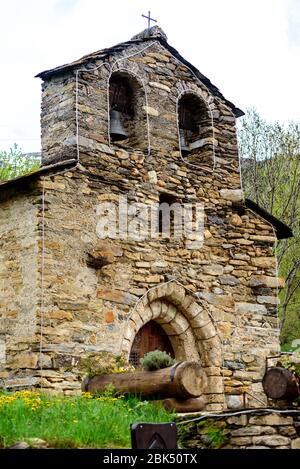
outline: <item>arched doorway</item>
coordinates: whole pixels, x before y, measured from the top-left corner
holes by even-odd
[[[152,320],[161,326],[170,339],[177,360],[188,360],[200,362],[208,376],[208,384],[204,394],[208,396],[206,410],[216,410],[217,405],[220,410],[225,409],[224,386],[222,374],[223,356],[222,342],[219,333],[209,312],[209,306],[206,301],[192,296],[179,282],[175,280],[158,285],[151,289],[144,298],[138,301],[133,308],[131,315],[124,328],[123,338],[120,349],[129,359],[131,351],[135,351],[133,345],[138,332]]]
[[[140,329],[136,335],[133,342],[130,354],[129,361],[132,365],[136,367],[140,365],[140,359],[147,353],[156,349],[167,352],[172,358],[175,358],[174,350],[169,339],[167,335],[163,329],[159,324],[152,320],[151,320]]]

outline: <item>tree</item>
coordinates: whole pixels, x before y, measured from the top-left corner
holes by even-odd
[[[38,169],[40,165],[39,158],[34,154],[24,155],[21,150],[16,143],[12,149],[11,147],[9,152],[5,151],[0,151],[0,180],[5,181],[34,171]]]
[[[300,216],[300,123],[291,122],[286,125],[278,123],[269,123],[260,117],[255,109],[249,109],[242,121],[238,133],[242,170],[242,179],[246,196],[253,200],[292,228],[294,234],[293,238],[285,239],[278,242],[276,250],[278,265],[279,275],[284,277],[286,281],[286,288],[280,292],[280,304],[279,308],[280,316],[281,340],[283,344],[290,343],[293,339],[300,338],[300,294],[299,290],[300,284]]]

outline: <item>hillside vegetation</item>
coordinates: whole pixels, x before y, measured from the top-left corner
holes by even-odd
[[[292,228],[294,237],[277,242],[276,251],[278,262],[278,274],[286,279],[286,286],[280,293],[280,302],[279,311],[281,331],[281,341],[284,351],[297,346],[295,340],[300,338],[300,197],[300,123],[293,122],[283,125],[277,122],[269,123],[260,117],[255,109],[249,109],[241,122],[238,133],[242,170],[242,178],[245,195]]]

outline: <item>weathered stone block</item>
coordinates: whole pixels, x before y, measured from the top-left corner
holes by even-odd
[[[41,184],[44,189],[53,190],[64,191],[66,187],[65,184],[61,183],[44,180]]]
[[[276,425],[274,426],[281,425],[292,425],[293,423],[293,418],[290,416],[283,416],[276,414],[269,414],[271,415],[258,416],[254,416],[250,417],[249,424],[260,425],[269,425],[271,426]]]
[[[253,363],[255,359],[255,356],[251,354],[247,354],[243,353],[242,355],[242,359],[245,363],[250,364],[248,363]]]
[[[260,242],[275,243],[276,239],[274,236],[269,236],[255,235],[251,235],[250,238],[252,240]]]
[[[220,197],[226,200],[234,202],[241,201],[243,198],[243,191],[239,189],[221,189],[220,192]]]
[[[254,242],[246,238],[239,238],[235,240],[238,244],[247,246],[251,246]]]
[[[157,178],[157,174],[156,171],[152,170],[147,173],[149,182],[152,184],[157,184],[158,180]]]
[[[160,113],[159,112],[158,110],[152,107],[148,106],[143,106],[143,108],[147,114],[154,117],[158,117]]]
[[[230,221],[231,225],[236,226],[242,226],[243,222],[240,216],[236,214],[232,214],[231,219],[230,217]]]
[[[284,279],[280,277],[279,278],[262,275],[254,275],[250,278],[249,285],[252,287],[259,287],[263,286],[264,287],[277,288],[277,280],[279,289],[284,287],[285,283]]]
[[[255,436],[253,437],[253,441],[254,445],[264,445],[272,447],[283,446],[288,446],[290,442],[289,438],[283,436],[277,435],[268,435],[264,436],[262,435],[260,436]]]
[[[19,369],[17,368],[23,369],[21,368],[35,369],[37,368],[38,360],[38,355],[37,353],[29,352],[25,352],[19,354],[9,361],[9,367],[13,369]]]
[[[234,301],[232,297],[227,295],[215,294],[207,292],[199,292],[198,295],[200,298],[204,299],[209,303],[215,305],[219,305],[231,308],[235,307],[234,306]]]
[[[6,345],[4,341],[0,340],[0,364],[5,364],[6,360]]]
[[[151,272],[154,273],[162,273],[166,271],[169,265],[166,261],[158,260],[160,261],[155,261],[151,263]]]
[[[188,315],[189,318],[193,318],[199,315],[203,310],[203,309],[195,300],[187,307],[186,311]],[[208,316],[206,316],[205,319],[205,325],[208,321]],[[199,327],[201,327],[200,325]]]
[[[134,275],[133,278],[136,282],[145,283],[159,283],[160,281],[160,276],[158,275],[145,275],[147,276],[139,275]]]
[[[207,377],[208,381],[207,387],[205,392],[217,394],[221,394],[224,392],[223,381],[222,377],[213,376],[209,376]]]
[[[242,427],[231,431],[231,435],[234,436],[248,436],[267,435],[272,435],[276,434],[276,430],[273,427],[269,426],[258,426],[250,425],[246,427]]]
[[[235,309],[237,313],[250,313],[267,314],[267,310],[265,306],[263,305],[252,303],[236,303],[235,305]]]
[[[186,293],[185,288],[182,286],[178,284],[174,284],[172,287],[172,288],[171,292],[166,295],[166,298],[170,300],[174,305],[180,305],[183,303]]]
[[[255,445],[253,444],[249,446],[248,445],[247,449],[258,450],[262,449],[265,450],[267,449],[269,450],[273,449],[267,446],[259,445]]]
[[[129,305],[133,305],[137,302],[138,298],[136,296],[126,292],[119,290],[115,290],[103,287],[102,288],[98,288],[97,293],[97,297],[105,300],[117,303]]]
[[[218,278],[218,279],[221,285],[225,285],[234,286],[240,284],[240,280],[234,276],[230,275],[223,275]],[[233,271],[233,268],[232,269]]]
[[[64,320],[70,321],[73,320],[73,314],[70,312],[68,311],[56,310],[55,311],[51,311],[43,313],[45,319],[49,319]]]
[[[153,317],[153,318],[157,318],[161,313],[161,311],[162,305],[160,301],[154,301],[149,305],[152,311]]]
[[[149,85],[152,87],[156,88],[169,92],[171,91],[169,87],[163,84],[156,82],[151,82],[150,80]]]
[[[25,378],[17,378],[7,379],[4,381],[6,389],[10,389],[14,390],[20,388],[20,389],[33,387],[37,384],[38,380],[36,377],[27,377]]]
[[[203,268],[203,272],[206,274],[216,276],[222,275],[224,270],[224,267],[218,264],[212,264],[208,265],[204,265]]]
[[[250,437],[244,436],[238,437],[234,437],[234,436],[230,438],[230,443],[233,445],[242,446],[246,446],[251,444],[252,442],[252,438]]]
[[[283,436],[293,437],[297,436],[297,434],[296,430],[294,426],[281,426],[283,427],[279,427],[278,430],[279,434]]]
[[[212,322],[209,322],[209,323],[199,328],[193,328],[194,332],[196,338],[198,338],[202,340],[214,337],[215,335],[216,337],[216,330]]]
[[[265,296],[261,295],[263,296],[257,296],[257,299],[258,303],[263,304],[269,304],[276,305],[278,304],[278,300],[277,296]]]
[[[291,449],[300,449],[300,438],[295,438],[297,439],[293,439],[291,442]]]
[[[206,408],[208,412],[222,412],[220,411],[224,410],[224,405],[222,404],[217,404],[213,403],[215,404],[207,404]]]
[[[243,408],[243,396],[239,395],[227,395],[226,398],[227,407],[230,409],[238,409]]]
[[[251,264],[256,267],[263,268],[276,268],[276,260],[273,256],[271,257],[253,257],[251,260]]]
[[[123,149],[119,149],[121,150],[116,151],[116,155],[119,159],[124,160],[128,159],[130,156],[130,154],[126,151]]]
[[[174,305],[170,304],[166,303],[168,304],[162,305],[161,310],[161,314],[158,320],[161,323],[169,323],[174,320],[175,317],[178,312],[178,311]]]
[[[115,320],[115,316],[113,311],[107,311],[109,310],[105,311],[104,312],[104,316],[105,322],[109,324],[114,322]]]

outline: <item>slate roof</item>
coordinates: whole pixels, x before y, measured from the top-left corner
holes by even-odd
[[[276,234],[277,239],[283,239],[293,237],[293,233],[291,228],[287,225],[271,214],[266,210],[250,199],[246,198],[245,201],[245,206],[250,209],[257,214],[267,221],[274,227]]]
[[[65,170],[75,168],[77,163],[77,159],[71,159],[64,161],[60,161],[54,164],[43,166],[36,170],[26,174],[7,180],[0,182],[0,191],[3,187],[5,189],[20,184],[24,184],[32,180],[41,175],[50,173],[51,171],[55,173],[58,170]]]
[[[152,28],[145,30],[128,41],[116,45],[109,48],[106,48],[84,56],[76,61],[44,71],[35,76],[45,80],[46,80],[54,76],[80,68],[80,66],[85,65],[89,62],[97,60],[104,60],[113,54],[117,53],[130,48],[134,45],[139,45],[148,41],[156,40],[176,58],[190,69],[203,84],[205,84],[212,94],[225,102],[232,110],[236,117],[241,117],[245,113],[231,102],[226,99],[215,85],[194,66],[181,56],[177,50],[168,44],[166,34],[157,26],[153,26]]]

